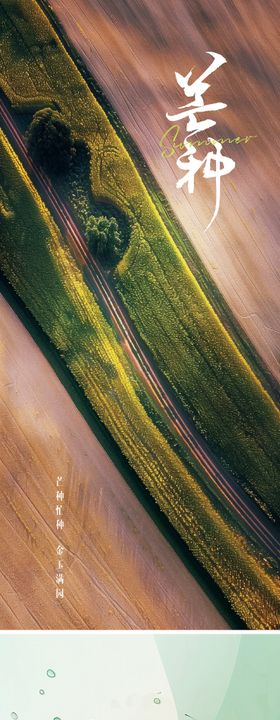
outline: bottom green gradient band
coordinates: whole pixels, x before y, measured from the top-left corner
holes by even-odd
[[[195,720],[280,720],[279,658],[280,652],[279,632],[269,633],[141,633],[135,632],[49,633],[3,633],[0,637],[0,692],[1,720],[184,720],[188,717]]]

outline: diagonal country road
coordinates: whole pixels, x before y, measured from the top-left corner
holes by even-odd
[[[121,304],[119,299],[109,284],[105,273],[89,252],[85,239],[76,224],[68,207],[52,186],[50,180],[34,163],[28,154],[24,140],[6,104],[0,99],[0,114],[5,132],[10,139],[24,166],[36,183],[38,190],[42,192],[47,201],[50,210],[66,237],[79,265],[83,269],[86,282],[110,317],[120,339],[122,346],[148,391],[187,450],[200,466],[207,478],[207,486],[232,513],[246,532],[266,553],[280,564],[280,534],[278,528],[246,493],[231,474],[225,471],[209,449],[185,411],[150,357],[149,351],[145,347],[143,342],[137,334],[130,319]]]

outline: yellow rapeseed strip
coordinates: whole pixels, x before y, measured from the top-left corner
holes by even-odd
[[[137,396],[137,384],[127,360],[110,327],[85,283],[81,273],[66,247],[52,218],[2,131],[0,131],[0,182],[11,209],[9,217],[0,216],[1,239],[0,246],[0,261],[4,272],[26,305],[64,357],[67,364],[101,419],[108,428],[132,466],[192,551],[217,582],[234,608],[251,628],[274,628],[278,622],[279,606],[279,584],[271,568],[254,554],[253,548],[243,535],[226,523],[172,449],[165,438],[150,419]]]

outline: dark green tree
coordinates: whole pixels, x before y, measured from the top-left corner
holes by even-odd
[[[91,215],[87,223],[86,232],[90,250],[99,262],[100,262],[104,265],[113,265],[121,258],[123,251],[123,243],[116,218],[103,216],[96,217]]]
[[[28,150],[31,156],[38,163],[50,174],[57,174],[64,173],[69,167],[74,151],[74,147],[71,133],[71,129],[69,125],[58,112],[50,108],[46,108],[36,112],[33,117],[32,121],[27,132],[27,144]]]

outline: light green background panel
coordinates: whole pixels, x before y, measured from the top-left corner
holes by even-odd
[[[219,634],[196,634],[188,633],[170,636],[166,635],[156,636],[156,641],[170,684],[175,700],[180,720],[185,720],[185,714],[188,714],[197,720],[216,720],[220,707],[228,688],[237,661],[240,642],[240,635],[230,634],[225,635]],[[241,720],[240,716],[235,720]]]
[[[269,634],[264,633],[257,635],[247,635],[241,639],[237,662],[225,697],[218,715],[217,720],[280,720],[280,634],[276,633]]]
[[[197,720],[280,720],[280,633],[213,634],[201,633],[157,634],[120,633],[20,634],[0,634],[0,720],[40,720],[161,720],[186,720],[186,714]]]
[[[280,633],[271,633],[251,634],[244,633],[237,635],[233,633],[225,635],[218,634],[176,635],[172,637],[160,635],[155,638],[174,696],[180,720],[186,720],[186,713],[198,720],[280,720]]]
[[[0,720],[11,720],[17,716],[19,720],[107,720],[172,720],[177,720],[177,711],[164,668],[153,635],[99,633],[87,634],[71,634],[64,635],[41,634],[13,635],[0,635]],[[48,677],[48,669],[55,671],[55,677]]]

